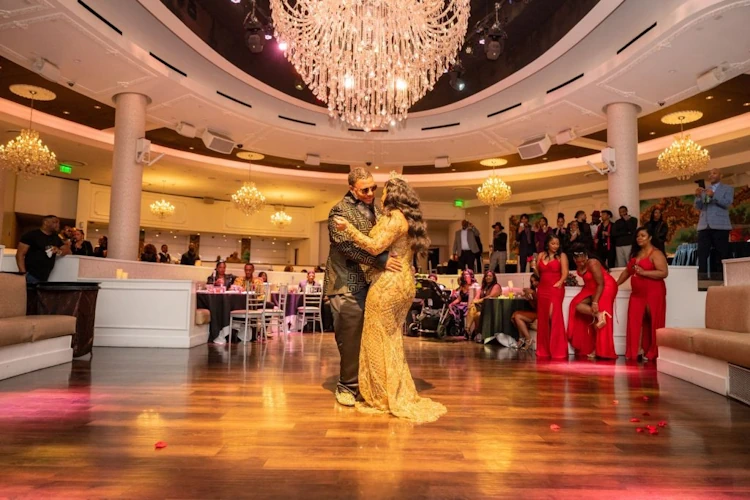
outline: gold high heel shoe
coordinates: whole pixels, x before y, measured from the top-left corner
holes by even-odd
[[[603,311],[598,313],[598,320],[596,324],[596,328],[599,329],[603,328],[607,323],[607,317],[612,318],[611,314],[605,311]]]

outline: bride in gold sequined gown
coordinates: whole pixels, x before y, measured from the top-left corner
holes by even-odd
[[[371,284],[366,301],[359,364],[359,389],[364,402],[357,404],[358,410],[369,413],[390,413],[398,417],[421,423],[435,421],[448,410],[442,404],[419,396],[405,358],[402,333],[405,320],[415,295],[415,286],[411,266],[414,250],[425,251],[429,244],[416,193],[401,179],[395,177],[386,183],[383,199],[384,212],[367,237],[342,218],[337,218],[336,223],[339,229],[345,231],[357,246],[376,256],[387,249],[402,262],[402,271],[397,273],[368,269]]]

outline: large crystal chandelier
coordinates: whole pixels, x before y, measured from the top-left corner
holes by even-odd
[[[428,92],[455,61],[466,34],[470,10],[470,0],[271,0],[272,16],[278,41],[286,44],[285,53],[314,95],[328,105],[329,114],[366,131],[403,120],[411,106]]]
[[[493,172],[483,183],[477,190],[477,195],[480,201],[485,204],[496,207],[506,202],[510,199],[512,192],[510,187],[500,178],[496,176]]]
[[[56,168],[58,164],[55,153],[51,152],[42,142],[37,131],[32,129],[32,121],[34,100],[48,101],[57,98],[54,93],[45,89],[29,85],[13,85],[9,87],[13,93],[31,100],[29,125],[28,129],[22,129],[19,135],[5,145],[0,145],[0,167],[14,171],[19,175],[25,177],[47,174]]]
[[[679,124],[681,128],[680,136],[675,136],[675,141],[663,152],[659,156],[657,160],[657,168],[668,175],[676,177],[681,180],[686,180],[706,168],[710,159],[709,153],[690,138],[689,134],[683,134],[683,124],[696,121],[702,117],[702,112],[696,111],[681,111],[666,115],[660,120],[664,123],[674,125]]]
[[[163,198],[150,204],[150,212],[158,218],[163,219],[172,216],[175,212],[175,208],[173,204]],[[162,193],[164,193],[165,187],[165,181],[163,181],[163,186]]]
[[[266,201],[265,197],[257,188],[255,183],[251,182],[252,169],[252,165],[249,166],[248,182],[245,182],[239,190],[230,197],[235,207],[246,215],[252,215],[256,213],[264,207]]]
[[[272,224],[277,228],[282,229],[289,225],[292,221],[292,217],[286,213],[282,206],[279,210],[272,214],[270,219]]]

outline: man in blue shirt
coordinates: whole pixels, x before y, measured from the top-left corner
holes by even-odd
[[[721,183],[721,172],[717,169],[713,169],[709,172],[708,181],[709,185],[706,189],[700,187],[696,190],[694,206],[701,212],[697,227],[698,233],[698,250],[699,278],[707,278],[708,259],[712,248],[718,254],[718,269],[712,269],[712,275],[723,276],[723,268],[721,262],[729,256],[729,233],[732,228],[728,210],[733,201],[734,195],[734,190],[731,186]]]

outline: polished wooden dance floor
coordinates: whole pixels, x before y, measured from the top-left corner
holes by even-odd
[[[417,426],[388,416],[366,415],[335,405],[333,394],[339,360],[332,334],[297,335],[242,347],[203,345],[191,350],[96,348],[93,359],[55,367],[0,382],[0,497],[19,498],[529,498],[716,498],[750,495],[750,408],[634,363],[538,362],[533,356],[496,347],[405,338],[413,374],[422,393],[443,402],[450,412],[436,423]],[[655,425],[666,420],[658,435],[636,432],[637,426]],[[155,442],[166,441],[167,447],[156,451]]]

